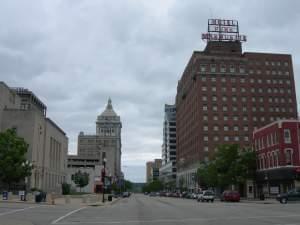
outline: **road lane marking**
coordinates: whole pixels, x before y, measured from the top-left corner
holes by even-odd
[[[2,213],[0,213],[0,216],[11,214],[18,212],[27,210],[28,209],[37,208],[42,206],[40,204],[39,206],[35,206],[19,209],[10,211]]]
[[[52,224],[57,224],[57,222],[58,222],[75,213],[88,207],[86,206],[81,208],[80,208],[72,211],[63,216],[62,216],[55,220],[50,223]]]
[[[195,218],[175,219],[166,219],[146,220],[138,220],[118,221],[75,221],[56,223],[61,225],[66,224],[64,225],[71,224],[130,224],[134,223],[132,224],[138,223],[136,224],[159,223],[165,223],[182,222],[195,221],[193,222],[202,221],[209,221],[226,220],[247,219],[252,219],[273,218],[277,218],[296,217],[300,217],[299,213],[298,215],[293,214],[291,215],[281,215],[275,216],[277,215],[271,216],[259,216],[241,217],[237,217],[217,218]],[[294,225],[292,224],[280,224],[283,225]]]

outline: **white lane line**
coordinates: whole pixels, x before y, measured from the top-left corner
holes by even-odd
[[[57,224],[57,222],[58,222],[75,213],[88,207],[86,206],[81,208],[80,208],[72,211],[63,216],[62,216],[55,220],[50,223],[52,224]]]
[[[25,210],[34,208],[41,207],[41,205],[37,206],[35,206],[19,209],[10,211],[2,213],[0,213],[0,216],[11,214],[22,211],[26,211]]]
[[[74,221],[57,223],[63,225],[63,224],[67,225],[68,224],[136,224],[134,223],[141,224],[146,224],[151,223],[149,224],[158,223],[164,223],[185,222],[190,222],[195,221],[193,222],[208,221],[228,220],[253,219],[274,218],[279,218],[296,217],[300,217],[300,215],[296,215],[292,214],[293,215],[281,215],[275,216],[277,215],[271,216],[259,216],[241,217],[237,217],[217,218],[195,218],[175,219],[166,219],[146,220],[138,220],[118,221]],[[282,225],[297,225],[295,224],[279,224]]]

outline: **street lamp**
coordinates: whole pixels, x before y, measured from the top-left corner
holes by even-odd
[[[103,194],[102,197],[102,201],[104,204],[105,198],[104,200],[105,188],[105,175],[106,161],[107,161],[106,158],[103,158],[103,165],[102,180],[103,187],[102,190]]]
[[[26,160],[25,162],[22,162],[22,167],[25,169],[29,168],[28,167],[32,168],[33,167],[33,163],[29,162],[31,161]],[[26,201],[27,190],[28,188],[27,189],[28,183],[28,177],[26,174],[24,182],[25,184],[24,193],[25,191],[24,196],[24,201]]]

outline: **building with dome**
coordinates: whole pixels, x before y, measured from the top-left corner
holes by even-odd
[[[115,182],[123,178],[121,170],[121,132],[122,124],[120,118],[116,113],[113,108],[111,99],[109,98],[106,108],[97,118],[96,123],[96,134],[86,134],[81,131],[78,136],[78,147],[77,155],[68,155],[68,182],[75,186],[72,180],[72,176],[78,171],[89,173],[90,184],[82,190],[88,192],[95,192],[103,188],[101,173],[104,169],[103,162],[106,161],[105,174],[108,182]]]

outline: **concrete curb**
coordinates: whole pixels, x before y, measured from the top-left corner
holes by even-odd
[[[101,202],[89,203],[85,205],[90,206],[107,206],[116,204],[121,198],[116,198],[118,199],[114,199],[114,200],[110,202],[106,201],[105,203]]]
[[[22,201],[14,200],[16,201],[12,200],[0,200],[0,203],[12,203],[27,204],[32,204],[47,205],[53,205],[47,202],[43,202],[37,203],[33,201]]]

